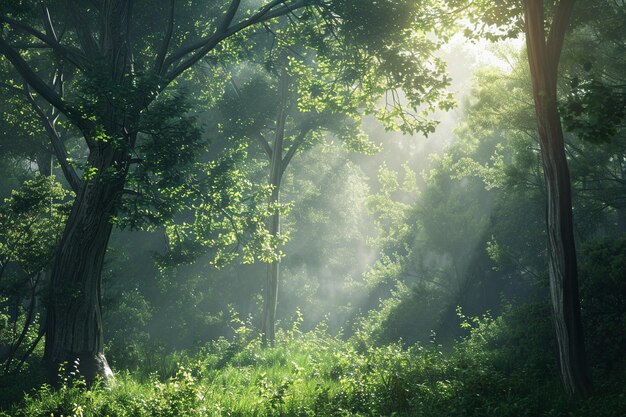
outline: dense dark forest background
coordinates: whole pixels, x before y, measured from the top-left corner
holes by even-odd
[[[612,0],[434,1],[374,0],[191,1],[173,0],[5,0],[0,6],[0,416],[626,416],[626,43],[626,3]]]

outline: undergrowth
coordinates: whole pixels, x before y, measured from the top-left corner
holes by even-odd
[[[109,383],[98,383],[89,389],[80,381],[66,381],[57,390],[45,385],[26,395],[21,402],[0,413],[1,417],[69,416],[76,417],[106,417],[253,416],[512,416],[618,416],[626,401],[623,379],[607,381],[594,397],[584,402],[569,400],[561,395],[553,357],[545,345],[545,333],[549,323],[520,326],[528,317],[542,317],[544,306],[527,306],[521,309],[510,309],[501,317],[493,319],[488,316],[464,320],[469,335],[449,352],[443,353],[438,345],[402,347],[401,342],[377,347],[365,335],[357,333],[349,342],[329,335],[323,326],[306,333],[300,332],[297,321],[291,330],[279,332],[276,347],[263,349],[248,324],[238,321],[234,338],[216,340],[192,356],[180,356],[174,375],[166,376],[155,373],[121,372]],[[544,341],[541,349],[531,348],[539,339]]]

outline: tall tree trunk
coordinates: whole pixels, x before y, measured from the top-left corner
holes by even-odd
[[[106,379],[113,376],[103,352],[103,334],[101,314],[101,273],[108,242],[112,229],[111,217],[115,209],[115,204],[123,189],[125,172],[120,173],[113,179],[103,178],[108,168],[115,166],[116,157],[111,149],[106,153],[95,149],[90,156],[90,164],[98,169],[98,173],[94,179],[85,182],[75,200],[56,254],[51,272],[50,291],[46,322],[46,335],[44,359],[52,381],[55,381],[60,365],[66,362],[65,369],[72,372],[76,366],[82,376],[90,383],[98,376]]]
[[[275,332],[276,312],[278,297],[278,292],[279,270],[280,262],[276,260],[267,265],[267,276],[264,305],[263,321],[263,329],[262,342],[263,346],[274,346],[275,340]],[[280,231],[280,213],[276,212],[272,214],[269,223],[269,229],[270,235],[274,238],[278,238]],[[279,184],[272,183],[273,188],[270,202],[275,205],[279,203]]]
[[[270,164],[270,184],[272,187],[272,193],[270,199],[270,205],[273,205],[276,209],[269,220],[269,230],[270,234],[275,241],[279,237],[280,231],[280,215],[276,206],[279,202],[280,187],[282,178],[283,171],[282,167],[285,126],[287,105],[286,101],[288,85],[288,80],[287,75],[283,70],[280,83],[280,92],[281,96],[274,140]],[[265,346],[269,345],[274,347],[275,335],[276,312],[278,297],[279,267],[279,261],[277,260],[268,264],[267,269],[267,277],[265,289],[262,334],[262,345]]]
[[[579,298],[576,254],[574,237],[570,179],[564,146],[563,132],[557,106],[556,88],[559,58],[564,36],[573,7],[573,0],[561,0],[558,5],[547,42],[545,42],[543,0],[525,0],[526,39],[538,128],[547,199],[547,214],[546,218],[548,242],[550,286],[554,320],[560,360],[561,378],[565,390],[568,394],[584,397],[589,394],[591,384],[586,361]]]

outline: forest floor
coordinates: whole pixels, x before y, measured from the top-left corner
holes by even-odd
[[[526,340],[517,339],[509,323],[515,316],[474,319],[468,336],[445,353],[437,344],[403,347],[400,343],[382,346],[370,345],[366,337],[357,333],[348,341],[329,335],[323,327],[303,334],[295,323],[293,329],[279,332],[275,347],[263,349],[248,327],[242,322],[231,339],[219,339],[191,355],[159,358],[160,363],[152,363],[153,373],[144,370],[120,371],[109,383],[99,383],[89,389],[81,382],[66,382],[56,391],[45,385],[32,391],[21,401],[0,412],[1,417],[38,416],[54,417],[119,416],[371,416],[621,416],[626,415],[626,388],[616,380],[605,380],[596,386],[598,394],[585,401],[569,399],[562,395],[553,363],[523,351],[534,339],[531,334]],[[531,360],[519,362],[525,355]]]

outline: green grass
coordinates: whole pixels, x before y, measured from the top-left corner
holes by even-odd
[[[519,321],[531,313],[522,310],[494,320],[487,317],[469,323],[470,335],[445,354],[435,345],[424,347],[417,345],[405,348],[399,343],[381,346],[373,345],[361,334],[348,341],[328,335],[323,328],[301,334],[296,325],[289,331],[279,333],[275,348],[262,349],[259,341],[243,323],[232,340],[219,339],[192,355],[172,357],[183,359],[175,366],[163,359],[162,369],[177,368],[171,376],[146,371],[121,372],[108,384],[98,384],[88,390],[82,382],[66,383],[56,390],[44,385],[4,412],[1,417],[70,416],[118,417],[241,416],[419,416],[425,417],[466,416],[585,416],[622,416],[626,399],[623,380],[604,381],[596,396],[584,402],[568,399],[562,396],[551,355],[544,353],[546,345],[537,347],[537,336],[546,330],[539,325],[520,327]]]

